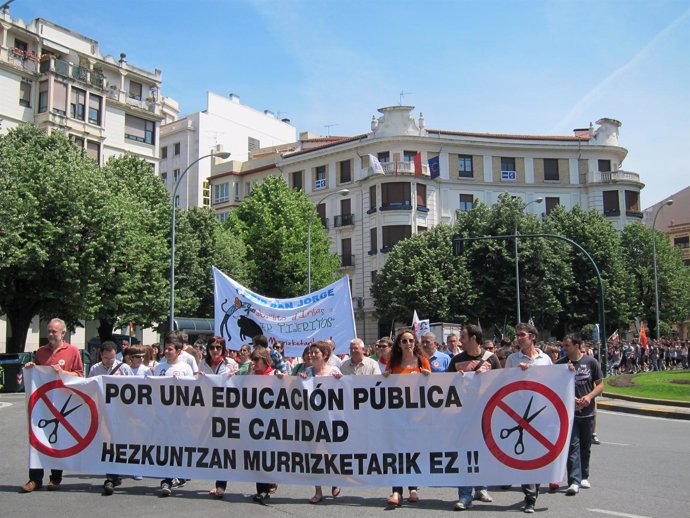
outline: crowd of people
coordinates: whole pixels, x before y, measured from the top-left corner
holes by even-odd
[[[224,338],[215,335],[188,346],[186,333],[177,331],[167,332],[163,344],[129,346],[125,341],[119,354],[114,342],[104,342],[99,349],[99,360],[90,370],[89,376],[115,375],[130,376],[195,376],[220,375],[299,376],[303,378],[330,376],[337,378],[350,375],[431,375],[435,372],[478,373],[504,368],[529,368],[557,363],[568,364],[575,377],[575,415],[567,464],[568,485],[565,493],[573,497],[582,488],[589,488],[589,461],[591,443],[599,443],[595,433],[595,399],[603,389],[603,376],[591,344],[572,337],[548,345],[537,341],[539,331],[531,324],[517,324],[515,341],[505,340],[497,344],[483,338],[481,329],[473,324],[464,326],[459,336],[451,333],[443,344],[430,332],[419,339],[413,330],[403,328],[394,338],[383,337],[367,347],[359,337],[350,341],[348,355],[335,355],[335,344],[329,340],[314,342],[305,348],[301,357],[292,358],[283,356],[284,347],[280,342],[273,344],[263,335],[254,336],[251,344],[244,344],[237,350],[229,350]],[[66,330],[63,320],[53,318],[48,325],[49,342],[36,352],[34,361],[26,364],[26,369],[38,365],[48,365],[61,375],[84,376],[79,350],[63,341]],[[458,488],[458,499],[453,508],[458,511],[469,509],[474,501],[489,502],[493,500],[486,486]],[[538,484],[526,484],[521,487],[524,494],[524,512],[533,514],[540,489]],[[44,470],[31,469],[28,482],[21,487],[27,494],[43,486]],[[160,496],[169,496],[174,488],[183,486],[187,480],[169,475],[160,482]],[[254,500],[262,504],[278,489],[275,484],[257,482]],[[110,496],[122,482],[121,474],[108,473],[103,484],[103,493]],[[389,507],[401,506],[404,498],[403,486],[394,486],[387,500]],[[223,498],[228,481],[217,480],[208,493],[215,498]],[[58,490],[62,480],[62,471],[52,469],[47,490]],[[412,504],[420,501],[420,488],[408,487],[407,501]],[[310,503],[319,504],[325,499],[322,487],[317,485]],[[339,497],[339,487],[331,487],[331,497]],[[555,481],[548,488],[553,492],[560,487]]]
[[[652,340],[648,346],[644,346],[637,340],[626,340],[618,342],[609,342],[607,346],[609,374],[632,374],[651,371],[666,371],[689,368],[688,359],[688,351],[690,347],[690,341],[677,339],[663,338],[659,340]]]

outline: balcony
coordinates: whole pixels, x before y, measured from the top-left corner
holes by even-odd
[[[378,209],[382,211],[401,210],[412,210],[412,203],[408,199],[403,201],[395,202],[390,202],[383,205]]]
[[[618,171],[598,171],[590,172],[588,176],[590,180],[590,183],[615,183],[619,182],[632,183],[641,185],[639,174],[620,170]]]
[[[604,210],[604,216],[607,217],[620,217],[621,213],[622,212],[618,209],[612,209],[608,210]]]
[[[335,215],[333,225],[335,229],[337,227],[350,226],[354,225],[354,214],[344,214],[342,215]]]
[[[86,82],[88,81],[88,69],[78,66],[73,66],[72,69],[72,77],[77,80],[79,81]]]
[[[354,267],[355,263],[355,256],[351,254],[344,254],[340,256],[341,262],[341,267],[344,268]]]
[[[644,217],[644,213],[640,211],[632,210],[626,210],[626,217],[633,218],[643,219]]]
[[[381,162],[381,164],[383,171],[386,175],[410,175],[414,176],[415,173],[414,162],[402,161],[395,161],[391,162]],[[422,177],[430,177],[430,171],[427,163],[422,165]],[[377,174],[373,167],[368,167],[368,175],[371,176]]]
[[[28,50],[26,51],[15,47],[3,48],[0,45],[0,62],[5,63],[16,69],[28,72],[35,73],[38,71],[38,63],[39,57],[33,52]]]

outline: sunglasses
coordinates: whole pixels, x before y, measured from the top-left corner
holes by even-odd
[[[207,349],[212,350],[222,350],[222,346],[212,345],[207,347],[209,348]]]
[[[415,340],[413,339],[402,339],[401,338],[400,343],[403,344],[415,343]]]
[[[133,358],[137,358],[140,359],[144,358],[144,355],[142,354],[135,354],[130,356]]]

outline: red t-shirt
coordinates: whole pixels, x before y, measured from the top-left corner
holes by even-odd
[[[77,374],[82,377],[84,376],[84,370],[80,352],[78,348],[68,343],[64,342],[53,351],[49,344],[42,346],[34,353],[35,364],[45,366],[60,365],[64,371],[72,372]]]

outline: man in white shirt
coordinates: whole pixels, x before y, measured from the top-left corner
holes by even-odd
[[[382,374],[378,362],[365,356],[364,351],[364,344],[362,340],[358,338],[356,338],[350,341],[350,358],[342,362],[340,369],[344,375],[375,375]]]
[[[100,355],[101,361],[92,366],[89,372],[89,377],[92,377],[106,375],[114,375],[129,376],[133,375],[131,368],[125,363],[116,359],[117,350],[115,342],[107,341],[100,346]]]

